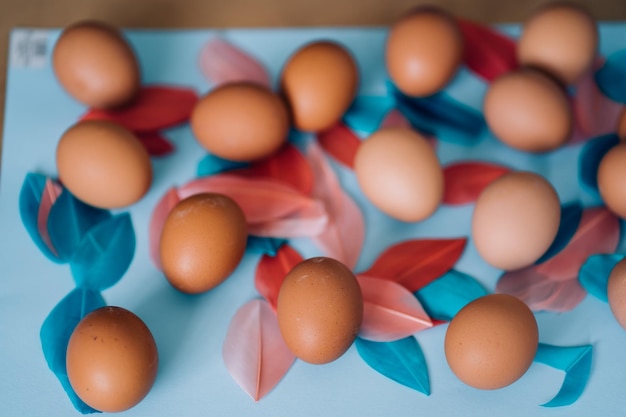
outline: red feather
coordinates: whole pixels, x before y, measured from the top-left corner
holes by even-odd
[[[158,132],[141,132],[136,136],[142,144],[146,149],[151,156],[156,156],[156,157],[168,155],[174,151],[174,147],[168,139],[167,139]]]
[[[443,203],[451,205],[460,205],[475,202],[478,197],[485,187],[511,170],[506,167],[494,164],[481,162],[462,162],[450,165],[444,168],[444,182],[445,186],[444,190]]]
[[[255,286],[258,292],[267,300],[274,311],[276,311],[277,300],[279,291],[283,281],[288,272],[296,265],[303,260],[302,256],[294,249],[285,243],[278,251],[275,256],[263,255],[260,260],[255,273]]]
[[[500,76],[515,69],[519,66],[516,54],[516,44],[514,40],[487,26],[467,20],[459,19],[458,23],[464,39],[464,51],[463,60],[465,65],[474,73],[487,81],[491,81]]]
[[[422,239],[405,241],[390,247],[382,253],[369,270],[363,272],[364,275],[398,282],[410,291],[415,292],[446,273],[454,266],[464,251],[467,239],[462,238],[454,239]]]
[[[345,125],[340,123],[325,131],[318,134],[318,140],[321,147],[329,154],[339,162],[348,167],[353,168],[354,159],[361,142],[360,138]]]
[[[153,132],[187,122],[198,99],[198,95],[193,89],[167,86],[148,86],[142,88],[134,101],[125,107],[112,110],[105,110],[91,109],[81,117],[81,120],[109,120],[117,123],[134,132]]]
[[[313,172],[308,162],[302,153],[294,146],[288,143],[284,146],[276,153],[269,157],[259,161],[255,162],[249,167],[231,171],[232,173],[249,177],[265,177],[277,179],[296,188],[306,195],[310,195],[313,187]]]

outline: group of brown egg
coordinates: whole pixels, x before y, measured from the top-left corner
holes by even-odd
[[[292,54],[282,69],[279,92],[248,82],[233,82],[214,88],[198,101],[190,120],[192,132],[203,148],[224,159],[252,162],[274,154],[286,142],[290,126],[309,132],[321,132],[334,126],[347,110],[359,89],[358,67],[348,50],[335,42],[317,41],[305,45]],[[563,145],[571,132],[572,116],[564,85],[573,83],[594,64],[598,37],[595,24],[588,13],[576,6],[561,4],[541,9],[526,22],[519,44],[519,61],[525,66],[494,81],[485,96],[484,110],[487,123],[497,137],[513,147],[529,152],[545,152]],[[156,378],[156,348],[152,337],[136,337],[144,332],[127,331],[136,321],[133,314],[112,314],[114,306],[88,314],[73,334],[67,351],[68,375],[73,388],[84,402],[101,411],[119,411],[135,406],[147,393]],[[362,317],[363,301],[354,274],[330,258],[307,259],[287,277],[279,296],[277,312],[283,338],[298,357],[312,363],[327,363],[341,356],[354,341]],[[159,244],[163,273],[174,287],[186,293],[203,293],[220,284],[234,271],[244,254],[247,236],[246,220],[240,207],[226,195],[202,193],[188,198],[175,205],[165,223]],[[531,364],[538,344],[538,327],[530,310],[520,300],[504,295],[490,295],[470,304],[449,324],[444,348],[451,368],[464,382],[479,388],[498,388],[516,381]],[[483,259],[500,269],[511,270],[532,264],[547,250],[558,232],[561,205],[553,187],[539,175],[519,172],[507,175],[487,187],[476,203],[472,229],[473,239]],[[63,133],[56,150],[59,180],[78,198],[91,205],[110,209],[128,206],[140,200],[151,186],[152,170],[149,155],[131,131],[110,121],[80,121]],[[401,221],[414,222],[426,219],[438,209],[443,195],[443,173],[434,149],[423,136],[409,128],[382,128],[361,143],[354,160],[355,173],[363,193],[378,209]],[[114,108],[130,104],[140,88],[140,69],[133,51],[119,31],[99,22],[83,22],[64,29],[54,49],[53,68],[60,83],[72,97],[92,108]],[[386,65],[390,78],[403,93],[413,96],[428,96],[444,88],[454,76],[462,62],[463,38],[454,17],[436,7],[420,7],[406,14],[390,28],[386,46]],[[313,321],[327,341],[310,340],[312,333],[299,328],[294,318],[307,302],[317,316]],[[319,275],[323,281],[328,274],[336,276],[341,285],[328,285],[315,305],[311,298],[311,286],[325,285],[292,277]],[[111,328],[116,329],[111,337],[138,348],[123,351],[111,344],[101,350],[90,350]],[[343,327],[331,332],[323,327],[331,316],[345,318]],[[74,360],[80,350],[90,353],[90,362]],[[350,297],[340,296],[347,287],[355,289]],[[322,351],[321,346],[336,346],[331,352]],[[149,363],[139,358],[151,351]],[[125,356],[126,360],[110,361],[115,355]],[[89,337],[81,337],[86,327],[89,322]],[[127,373],[133,366],[146,368]],[[324,301],[333,300],[333,311]],[[623,197],[618,203],[626,211]]]

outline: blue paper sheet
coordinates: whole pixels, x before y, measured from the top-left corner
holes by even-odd
[[[334,363],[317,367],[298,360],[277,387],[259,403],[253,403],[229,376],[221,359],[222,342],[233,313],[257,295],[253,281],[255,268],[261,253],[249,251],[232,277],[210,293],[194,297],[180,294],[171,287],[149,258],[148,229],[152,209],[168,189],[196,177],[198,164],[206,156],[186,125],[168,130],[167,136],[177,148],[173,154],[153,160],[154,183],[144,199],[125,210],[112,212],[109,222],[128,211],[136,237],[135,253],[122,279],[101,291],[108,304],[127,308],[139,316],[153,332],[160,354],[160,371],[153,389],[140,404],[119,416],[181,416],[213,415],[278,416],[377,416],[452,415],[554,416],[555,410],[539,406],[559,391],[564,377],[548,367],[534,367],[519,381],[503,390],[481,392],[463,385],[448,369],[442,352],[445,324],[415,335],[428,365],[430,396],[426,396],[373,372],[354,347]],[[75,288],[69,265],[52,262],[32,239],[20,219],[20,191],[29,172],[52,176],[56,174],[54,153],[59,136],[87,110],[64,93],[55,80],[50,64],[50,54],[59,30],[16,29],[11,36],[0,186],[0,265],[3,271],[0,286],[0,385],[3,416],[67,416],[78,415],[43,356],[38,332],[51,310]],[[385,28],[310,28],[306,29],[253,29],[174,31],[126,31],[127,36],[139,56],[144,84],[163,83],[195,88],[201,95],[212,87],[197,68],[198,51],[207,40],[218,35],[251,52],[267,66],[275,85],[283,63],[298,46],[315,39],[334,39],[348,46],[362,68],[359,96],[384,97],[388,94],[383,59]],[[626,363],[621,360],[626,334],[614,321],[606,304],[588,296],[573,312],[562,314],[537,314],[541,340],[557,346],[582,346],[592,344],[599,354],[594,356],[590,380],[578,401],[558,411],[567,416],[623,415],[623,382],[626,375]],[[577,183],[581,144],[543,155],[520,154],[499,142],[483,130],[471,145],[454,139],[454,131],[444,129],[436,150],[443,164],[468,159],[501,162],[513,168],[539,172],[554,184],[563,203],[580,200],[584,207],[598,202]],[[367,223],[366,240],[357,270],[364,270],[387,246],[406,239],[469,236],[472,205],[444,207],[424,223],[408,224],[393,220],[371,206],[360,191],[352,171],[332,163],[344,187],[362,209]],[[471,240],[455,269],[475,278],[485,290],[492,291],[501,272],[481,261]],[[462,70],[448,88],[449,97],[471,108],[478,108],[486,85]],[[602,53],[607,55],[626,47],[626,24],[616,23],[601,25]],[[320,250],[306,239],[294,239],[290,241],[304,256],[321,255]],[[16,52],[36,41],[45,46],[37,50],[42,59],[26,61]],[[70,239],[61,251],[65,257],[76,248],[80,239]],[[22,202],[32,207],[39,198],[33,193]],[[518,27],[506,27],[514,33]]]

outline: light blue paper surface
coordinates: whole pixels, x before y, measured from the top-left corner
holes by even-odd
[[[171,155],[153,160],[154,184],[143,200],[128,208],[136,235],[136,250],[131,265],[121,281],[102,292],[108,304],[127,308],[142,318],[152,331],[160,352],[160,371],[152,391],[139,405],[119,416],[279,416],[457,416],[558,416],[621,415],[626,406],[623,390],[626,368],[623,358],[626,334],[613,319],[605,303],[588,296],[574,311],[562,314],[541,313],[537,315],[541,342],[562,346],[594,345],[594,358],[590,380],[578,401],[565,408],[549,409],[538,406],[551,399],[563,383],[563,374],[548,367],[533,365],[519,381],[499,391],[481,391],[465,386],[448,369],[443,352],[445,324],[416,335],[429,367],[430,397],[374,373],[352,347],[340,360],[319,367],[298,361],[271,393],[256,404],[233,381],[222,362],[221,347],[231,318],[240,306],[257,296],[253,281],[259,253],[248,253],[232,277],[210,293],[192,297],[175,292],[153,265],[148,254],[148,224],[153,207],[167,189],[192,179],[205,153],[194,140],[187,125],[167,131],[177,150]],[[9,416],[78,416],[42,355],[38,330],[54,306],[75,287],[66,265],[57,265],[42,255],[19,219],[18,195],[26,174],[33,171],[52,176],[56,173],[54,154],[58,138],[86,109],[65,94],[54,79],[48,57],[59,32],[22,30],[12,32],[0,188],[0,270],[0,382],[1,414]],[[324,29],[220,30],[220,35],[258,56],[276,80],[284,61],[298,46],[313,39],[332,38],[350,47],[362,70],[360,95],[372,96],[386,94],[383,54],[385,30],[378,28]],[[442,164],[468,159],[503,162],[512,167],[541,173],[555,185],[562,203],[578,200],[587,206],[596,200],[578,186],[578,160],[581,144],[544,155],[524,155],[504,146],[486,132],[471,148],[442,140],[437,148]],[[144,83],[169,83],[194,87],[202,94],[211,87],[197,68],[197,54],[204,42],[218,34],[215,30],[127,32],[142,64]],[[472,206],[444,207],[424,223],[408,225],[389,218],[370,206],[359,190],[353,173],[333,163],[343,184],[363,210],[367,224],[365,247],[356,270],[365,270],[387,246],[407,238],[469,236]],[[487,289],[492,291],[501,272],[483,263],[470,240],[465,253],[454,268],[475,278]],[[485,86],[463,70],[448,88],[450,96],[478,109]],[[626,24],[604,24],[601,29],[602,52],[607,54],[626,47]],[[24,60],[18,51],[30,39],[45,39],[47,55],[41,60]],[[308,240],[300,239],[291,242],[306,257],[321,254]]]

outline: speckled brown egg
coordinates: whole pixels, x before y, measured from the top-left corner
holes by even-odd
[[[316,257],[304,261],[295,266],[286,276],[279,292],[277,304],[277,315],[281,333],[288,347],[299,358],[312,364],[324,364],[338,359],[351,345],[355,339],[363,318],[363,300],[359,284],[350,269],[337,260],[324,257]]]
[[[65,187],[80,200],[97,207],[110,209],[128,206],[140,200],[149,190],[152,180],[152,168],[149,154],[133,133],[120,125],[107,121],[81,121],[68,129],[62,136],[57,145],[56,154],[56,161],[59,178]]]
[[[211,91],[198,101],[191,115],[190,122],[195,137],[204,148],[213,154],[225,159],[236,161],[249,161],[261,159],[270,155],[279,149],[287,140],[289,128],[289,117],[286,105],[278,95],[260,84],[242,82],[240,83],[227,83]]]
[[[599,164],[597,176],[598,188],[603,201],[610,210],[620,217],[626,219],[626,142],[621,142],[612,148],[604,155]]]
[[[546,152],[559,148],[568,140],[572,129],[573,119],[571,107],[565,92],[556,82],[546,75],[536,70],[525,68],[520,70],[508,73],[496,79],[489,87],[484,99],[483,110],[486,121],[493,134],[504,143],[516,149],[529,152]]]
[[[359,83],[359,73],[357,65],[351,53],[343,46],[335,42],[327,41],[315,41],[301,47],[290,57],[282,70],[280,85],[291,111],[294,125],[300,130],[316,132],[330,128],[339,121],[352,102],[357,92]]]
[[[624,258],[615,265],[610,274],[608,279],[607,290],[608,302],[612,313],[622,328],[626,329],[626,258]]]
[[[386,43],[385,52],[386,67],[392,81],[404,94],[412,96],[430,96],[445,87],[455,75],[462,61],[463,51],[463,37],[454,17],[445,11],[435,7],[420,7],[405,15],[391,26]]]
[[[68,93],[77,100],[90,107],[97,108],[110,108],[124,105],[132,100],[140,87],[140,69],[134,51],[119,30],[103,22],[89,21],[83,21],[70,26],[63,31],[55,45],[52,57],[52,65],[56,76],[59,82]]]
[[[517,53],[521,64],[539,68],[552,74],[565,84],[575,84],[586,72],[590,70],[596,57],[598,42],[598,32],[595,20],[587,10],[580,5],[567,2],[559,2],[545,5],[537,10],[524,24],[522,34],[518,42]]]
[[[483,190],[476,202],[472,220],[472,238],[478,252],[482,258],[494,267],[505,270],[515,270],[531,265],[543,255],[553,242],[559,229],[561,210],[559,198],[553,186],[541,176],[531,172],[514,172],[501,177],[490,184]]]
[[[390,216],[402,221],[409,222],[421,221],[432,215],[438,208],[443,197],[443,171],[433,148],[423,136],[410,128],[399,127],[380,129],[362,142],[357,151],[354,161],[354,170],[361,189],[370,202],[379,209]]]
[[[66,354],[67,374],[72,388],[83,401],[94,409],[105,412],[118,412],[126,410],[136,405],[148,394],[157,376],[158,364],[158,353],[155,341],[150,331],[141,319],[128,310],[118,307],[103,307],[90,313],[81,320],[70,337]]]
[[[180,201],[171,211],[166,219],[160,238],[160,254],[163,272],[172,286],[182,292],[193,294],[201,293],[210,290],[226,280],[239,264],[244,254],[247,240],[247,225],[245,215],[237,203],[227,196],[213,193],[200,193]]]
[[[532,363],[538,347],[538,327],[534,315],[525,303],[512,296],[504,294],[492,294],[474,300],[459,311],[449,324],[446,332],[444,346],[446,359],[450,368],[457,377],[466,384],[479,389],[498,389],[514,383],[526,372]]]

